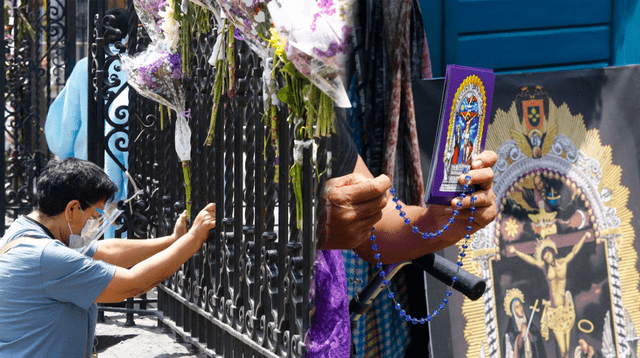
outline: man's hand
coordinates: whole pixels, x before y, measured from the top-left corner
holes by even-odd
[[[176,240],[183,236],[187,233],[187,211],[184,211],[178,218],[175,223],[174,230],[172,235],[174,240]]]
[[[207,240],[210,230],[216,228],[216,223],[215,214],[216,204],[210,202],[205,208],[200,211],[194,221],[193,225],[189,231],[191,233],[196,237],[200,239],[202,244]]]
[[[358,173],[354,173],[328,180],[324,197],[324,210],[320,242],[317,249],[329,250],[334,249],[353,249],[367,239],[373,225],[382,218],[382,210],[387,204],[389,197],[387,192],[391,186],[390,180],[385,174],[375,178],[369,178]]]

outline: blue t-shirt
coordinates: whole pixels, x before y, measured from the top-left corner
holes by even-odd
[[[0,241],[0,248],[12,240],[24,236],[36,238],[16,245],[12,249],[0,256],[0,358],[66,357],[75,357],[82,358],[90,356],[97,319],[97,306],[94,302],[111,280],[115,272],[115,266],[104,262],[95,260],[67,247],[61,242],[52,238],[47,229],[23,215],[14,222]],[[86,254],[91,256],[95,253],[96,245]]]

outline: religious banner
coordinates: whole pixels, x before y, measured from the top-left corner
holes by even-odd
[[[498,153],[493,189],[497,197],[498,215],[495,221],[474,235],[464,260],[464,268],[487,281],[487,290],[480,300],[453,299],[446,319],[431,324],[431,347],[433,356],[510,358],[571,357],[636,357],[638,353],[636,325],[640,324],[638,248],[635,238],[640,222],[632,220],[640,208],[640,138],[640,103],[637,99],[640,89],[640,65],[583,70],[499,75],[496,79],[492,112],[486,147]],[[458,248],[445,249],[444,255],[454,260]],[[428,291],[440,292],[429,278]]]

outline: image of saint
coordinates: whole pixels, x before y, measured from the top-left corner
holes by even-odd
[[[541,300],[544,307],[541,319],[541,333],[544,339],[549,340],[549,330],[553,331],[561,358],[568,358],[570,350],[570,335],[575,323],[576,313],[571,292],[566,289],[567,283],[567,269],[568,265],[582,248],[586,239],[592,236],[588,231],[565,257],[559,258],[557,247],[551,239],[543,239],[539,240],[536,248],[535,257],[518,251],[513,245],[508,247],[508,252],[514,254],[525,262],[542,270],[547,281],[549,292],[549,300]]]
[[[520,289],[516,288],[511,288],[506,291],[504,302],[504,308],[509,320],[504,338],[504,357],[509,358],[543,358],[547,356],[545,351],[543,339],[541,335],[540,330],[533,322],[534,314],[540,310],[537,308],[538,300],[531,308],[531,315],[525,314],[525,304],[524,295]]]
[[[455,120],[453,140],[455,144],[451,164],[463,164],[470,165],[475,141],[477,136],[480,123],[479,113],[478,100],[474,94],[470,93],[461,100]]]

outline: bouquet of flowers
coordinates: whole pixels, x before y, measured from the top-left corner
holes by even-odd
[[[164,0],[134,0],[133,4],[136,12],[142,24],[147,32],[153,43],[159,43],[163,40],[163,36],[160,27],[164,19],[159,12],[169,4]]]
[[[354,29],[353,18],[354,0],[273,0],[268,3],[269,12],[280,38],[284,41],[287,58],[295,64],[296,68],[321,90],[332,98],[338,107],[352,107],[342,80],[346,77],[347,63],[351,46],[351,40]]]
[[[263,58],[268,58],[268,47],[267,40],[269,37],[269,30],[271,26],[271,20],[267,6],[268,1],[262,0],[219,0],[219,4],[225,15],[233,24],[241,35],[241,39],[245,41],[250,47],[254,51]]]
[[[180,37],[180,22],[176,21],[172,0],[168,3],[163,0],[134,0],[134,6],[142,23],[152,40],[152,44],[143,52],[133,55],[124,53],[120,54],[121,67],[127,75],[127,82],[141,95],[155,101],[176,111],[177,115],[175,126],[175,148],[178,156],[182,163],[185,184],[186,204],[188,215],[190,215],[191,203],[190,171],[191,131],[186,120],[190,115],[190,111],[186,109],[186,98],[184,88],[182,84],[182,55],[176,51]]]

